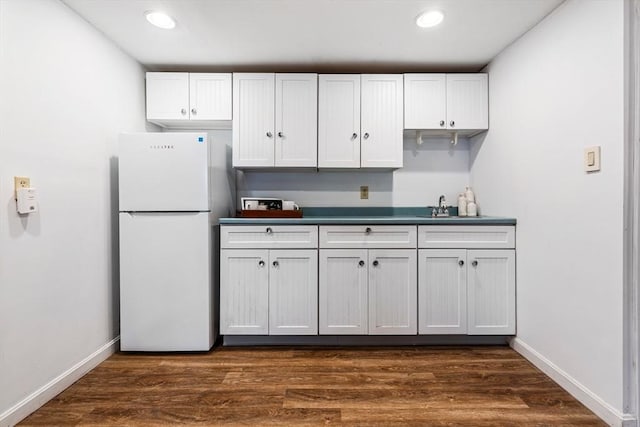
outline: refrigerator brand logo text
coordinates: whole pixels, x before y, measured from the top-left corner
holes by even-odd
[[[150,145],[150,148],[153,149],[159,150],[166,149],[174,149],[174,145]]]

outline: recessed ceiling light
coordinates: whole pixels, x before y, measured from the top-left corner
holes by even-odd
[[[427,28],[435,26],[439,24],[443,21],[444,17],[443,13],[439,11],[434,10],[434,11],[425,12],[418,16],[416,20],[416,24],[420,27]]]
[[[164,12],[156,11],[146,11],[145,14],[147,20],[152,24],[157,27],[164,29],[173,29],[176,25],[175,20]]]

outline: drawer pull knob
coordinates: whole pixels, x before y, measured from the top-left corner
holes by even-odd
[[[265,263],[263,260],[260,260],[258,264],[260,267],[264,267]]]
[[[365,263],[363,260],[360,260],[358,264],[358,265],[362,267],[363,265],[364,267]]]
[[[267,227],[266,229],[266,233],[268,234],[272,234],[272,230],[271,227]]]
[[[373,262],[373,266],[378,266],[379,264],[378,260],[374,260]]]
[[[366,235],[367,234],[370,234],[372,231],[373,230],[369,227],[368,226],[365,230]]]
[[[463,266],[464,265],[464,261],[463,260],[459,260],[458,264],[460,265],[458,266]]]
[[[472,263],[472,264],[475,268],[478,264],[478,261],[476,260],[475,259]]]
[[[279,262],[277,261],[273,261],[272,265],[275,267],[278,267],[279,266]]]

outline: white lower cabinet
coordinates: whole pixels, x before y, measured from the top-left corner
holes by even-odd
[[[418,302],[419,310],[418,317],[419,325],[418,330],[420,334],[467,334],[467,286],[466,249],[424,249],[419,250],[418,283]]]
[[[419,280],[418,284],[419,304],[419,334],[515,335],[515,250],[510,249],[500,250],[432,249],[420,249],[419,254]]]
[[[416,296],[417,278],[415,249],[321,249],[319,253],[319,326],[320,334],[338,334],[356,335],[360,334],[381,335],[412,335],[417,333],[417,301]]]
[[[515,250],[468,250],[467,254],[468,266],[467,292],[468,298],[468,335],[512,335],[516,333],[515,286]]]
[[[220,324],[221,334],[238,335],[317,335],[317,283],[317,249],[294,250],[276,250],[224,249],[221,251]]]

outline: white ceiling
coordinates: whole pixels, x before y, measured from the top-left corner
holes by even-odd
[[[397,71],[478,71],[509,44],[526,32],[560,4],[564,0],[62,0],[70,7],[114,41],[125,51],[152,70],[266,71]],[[178,24],[174,30],[161,30],[148,24],[143,14],[148,10],[163,10],[175,18]],[[418,13],[435,8],[445,12],[445,21],[436,28],[422,29],[414,25]]]

